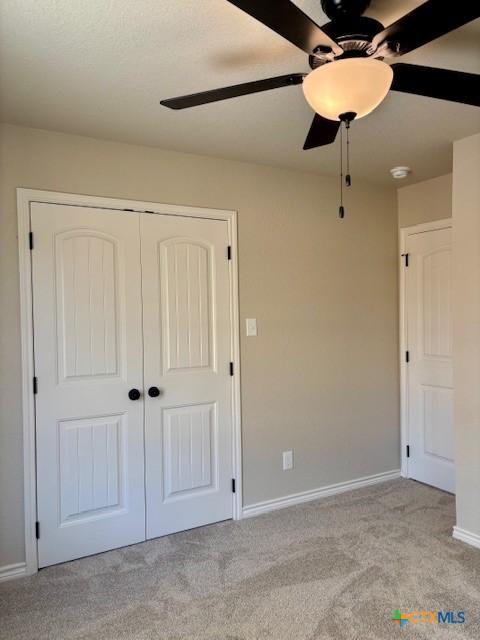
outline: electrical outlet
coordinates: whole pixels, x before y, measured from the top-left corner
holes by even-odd
[[[283,454],[283,470],[289,470],[293,469],[293,451],[291,450],[289,451],[284,451]]]

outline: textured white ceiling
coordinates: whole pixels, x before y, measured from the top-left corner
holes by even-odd
[[[338,144],[305,152],[301,150],[313,115],[299,86],[244,97],[182,111],[172,111],[158,105],[160,99],[291,72],[308,71],[307,55],[224,0],[30,0],[2,0],[0,4],[0,114],[5,122],[208,155],[283,166],[329,174],[337,173]],[[391,92],[383,104],[373,113],[352,126],[352,168],[355,175],[376,182],[390,184],[389,168],[399,164],[413,167],[412,182],[451,171],[451,142],[480,130],[480,108]],[[403,61],[480,73],[480,19],[404,57]],[[368,14],[387,24],[422,2],[419,0],[373,0]],[[320,24],[329,20],[321,13],[319,0],[296,0],[297,4]]]

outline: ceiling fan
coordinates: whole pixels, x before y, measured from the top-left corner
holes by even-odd
[[[348,126],[353,119],[365,116],[380,104],[390,90],[480,106],[480,75],[456,71],[402,63],[388,65],[383,59],[401,56],[479,17],[480,7],[478,0],[458,0],[454,3],[443,0],[428,0],[386,28],[379,21],[363,15],[372,0],[320,0],[323,11],[332,20],[320,28],[290,0],[227,0],[276,32],[307,53],[311,73],[294,73],[165,100],[161,104],[172,109],[182,109],[267,90],[302,84],[305,98],[316,113],[303,148],[308,149],[333,143],[342,121]]]

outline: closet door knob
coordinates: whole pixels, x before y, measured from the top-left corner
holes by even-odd
[[[138,400],[141,396],[141,394],[139,390],[135,388],[132,388],[128,393],[128,395],[129,399],[133,401]]]
[[[153,386],[148,389],[148,395],[152,398],[154,398],[158,397],[161,393],[160,389],[158,387],[154,386]]]

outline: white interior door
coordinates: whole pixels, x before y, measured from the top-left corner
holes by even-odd
[[[451,227],[443,229],[408,235],[407,248],[409,264],[406,270],[406,299],[407,345],[409,356],[407,368],[407,394],[409,445],[408,473],[410,477],[450,492],[455,492],[453,412],[452,320],[452,248]]]
[[[38,548],[40,567],[130,544],[145,539],[143,402],[129,399],[128,390],[143,387],[141,282],[140,261],[139,214],[111,212],[83,207],[33,203],[31,207],[31,224],[34,236],[33,276],[35,373],[39,383],[36,402],[37,472],[37,504],[40,533]]]
[[[147,539],[232,517],[232,384],[230,374],[231,348],[231,331],[229,285],[229,263],[227,259],[228,227],[225,221],[163,215],[141,214],[141,225],[144,325]],[[161,394],[151,398],[146,390],[157,386]]]

